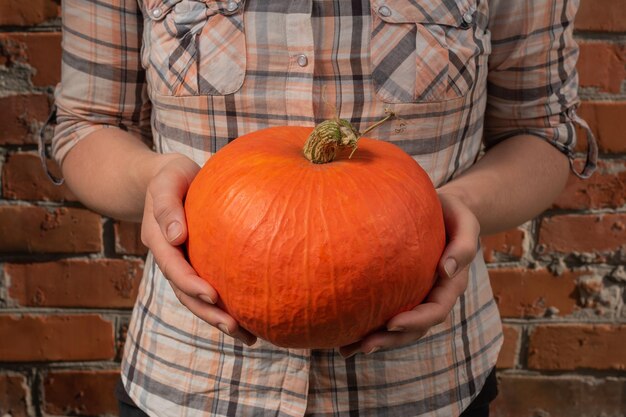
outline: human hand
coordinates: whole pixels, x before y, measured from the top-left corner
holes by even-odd
[[[409,344],[416,341],[426,334],[430,328],[444,322],[458,299],[466,291],[469,274],[469,266],[476,254],[480,228],[480,224],[470,209],[456,196],[439,191],[439,198],[441,203],[448,242],[439,262],[437,273],[438,277],[433,288],[424,302],[413,309],[394,316],[386,325],[386,330],[377,331],[354,343],[340,348],[340,352],[345,359],[359,352],[368,354],[373,353],[381,349],[389,349]]]
[[[215,305],[218,299],[217,291],[204,280],[198,276],[193,268],[187,261],[180,246],[187,240],[187,231],[183,203],[183,199],[193,179],[197,174],[200,168],[194,161],[182,155],[167,155],[164,163],[150,181],[147,190],[141,232],[142,241],[151,251],[158,266],[168,280],[179,301],[195,315],[204,321],[248,345],[256,343],[256,337],[244,329],[227,313]]]

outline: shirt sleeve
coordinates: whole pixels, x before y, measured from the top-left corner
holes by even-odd
[[[140,57],[143,22],[137,0],[63,0],[62,5],[63,40],[62,45],[62,79],[55,91],[56,125],[52,141],[52,156],[60,165],[72,147],[88,135],[100,129],[114,127],[122,129],[150,142],[150,104],[147,94],[145,76]]]
[[[489,59],[487,92],[488,96],[485,118],[485,131],[484,141],[487,149],[508,138],[522,134],[537,136],[549,142],[569,158],[571,168],[576,175],[587,179],[594,171],[597,157],[597,146],[589,127],[575,112],[579,104],[576,64],[578,57],[578,47],[573,37],[573,24],[579,0],[491,0],[489,22],[492,50]],[[587,161],[580,173],[575,169],[573,163],[576,140],[575,124],[580,125],[587,134]]]

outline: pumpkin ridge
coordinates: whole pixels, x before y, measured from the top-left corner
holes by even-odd
[[[249,215],[251,203],[254,202],[259,195],[266,192],[266,187],[271,184],[277,178],[281,176],[285,178],[280,189],[272,194],[272,199],[266,205],[267,209],[256,221],[255,226],[263,225],[265,219],[276,214],[271,209],[276,206],[274,203],[284,194],[280,193],[286,188],[293,185],[290,182],[291,174],[285,175],[280,173],[292,168],[289,166],[279,166],[277,170],[273,171],[271,176],[261,176],[265,180],[261,183],[257,180],[255,192],[248,199],[246,205],[238,210],[237,214],[243,217],[245,223],[246,215]],[[267,335],[271,334],[269,327],[273,310],[270,304],[274,299],[268,295],[272,293],[269,283],[270,276],[269,269],[270,265],[268,261],[267,267],[263,275],[266,283],[265,288],[265,303],[264,308],[267,319],[267,326],[265,330]],[[245,251],[248,246],[247,244],[254,236],[258,232],[257,227],[248,227],[249,231],[245,236],[241,236],[237,239],[240,243],[237,254],[236,259],[240,259],[246,255]],[[271,255],[271,247],[265,247],[265,254],[267,260]],[[237,271],[239,276],[238,281],[247,281],[247,277],[241,277],[242,271]],[[243,320],[248,324],[248,312],[245,317],[234,317],[239,320]],[[241,181],[249,180],[250,176],[247,173],[241,177]],[[272,242],[279,236],[276,234],[272,234]],[[287,203],[283,206],[285,211],[290,207]],[[233,234],[236,232],[236,227],[232,227]],[[297,193],[290,193],[291,199]],[[301,175],[299,176],[300,182],[304,181]],[[228,279],[227,285],[230,287],[231,283]],[[235,223],[242,223],[240,220]],[[258,292],[259,288],[254,290]],[[255,320],[261,322],[263,320]],[[232,234],[229,234],[230,239]]]
[[[372,286],[370,285],[367,287],[371,306],[376,306],[379,308],[375,312],[373,308],[370,311],[369,317],[367,318],[369,322],[367,327],[373,327],[378,325],[377,321],[374,316],[380,315],[380,309],[381,303],[376,301],[378,301],[375,293]],[[353,185],[352,189],[359,191],[363,197],[361,201],[368,201],[363,190],[359,185],[356,180],[355,176],[346,175],[342,179],[345,181],[350,181]],[[367,247],[367,239],[363,239],[363,237],[357,233],[354,235],[360,238],[361,244],[366,243],[363,247]],[[375,234],[370,234],[371,237],[375,239],[379,237],[377,233]],[[369,217],[375,220],[370,210]],[[361,180],[363,180],[363,176],[357,177]],[[363,221],[365,218],[365,214],[361,218]],[[366,335],[358,335],[358,337],[363,337]],[[349,217],[344,215],[344,218],[349,218]],[[371,223],[376,224],[376,220]],[[384,264],[382,268],[384,272]]]
[[[335,272],[335,264],[334,259],[331,255],[329,258],[331,279],[332,284],[331,287],[333,303],[332,303],[334,316],[337,317],[339,310],[338,305],[337,286],[338,282],[336,273]],[[329,233],[328,222],[326,218],[326,214],[324,210],[320,210],[321,221],[323,225],[322,230],[323,228],[329,247],[329,253],[334,253],[332,246],[333,240]],[[326,183],[326,175],[320,175],[320,201],[325,201],[323,197]],[[340,334],[345,334],[344,325],[343,321],[339,319]],[[337,190],[337,188],[331,187],[330,190]]]
[[[266,267],[264,273],[265,295],[266,293],[265,302],[265,319],[266,325],[265,334],[267,335],[271,334],[270,327],[272,322],[274,322],[271,317],[272,315],[270,304],[273,300],[272,293],[272,287],[270,281],[270,271],[271,265],[269,261],[271,257],[273,246],[279,233],[274,233],[271,237],[266,250]],[[280,220],[277,224],[282,224],[288,209],[295,193],[291,189],[288,198],[282,209],[282,213],[278,216]],[[286,180],[268,205],[268,213],[270,212],[274,202],[278,199],[282,191],[290,185],[295,188],[293,184],[289,184],[289,175]],[[254,229],[250,235],[256,232]],[[302,182],[304,180],[300,178]]]
[[[400,203],[400,205],[411,219],[414,217],[412,212],[408,208],[404,199],[399,197],[398,193],[384,181],[378,181],[380,182],[375,184],[369,189],[375,189],[381,199],[383,196],[381,192],[381,188],[384,187],[388,189],[390,193],[392,193]],[[404,274],[400,282],[404,283],[402,291],[398,292],[401,294],[406,294],[410,292],[407,287],[411,277],[407,277]],[[394,221],[393,226],[396,231],[397,235],[405,235],[402,229],[398,230],[397,224]],[[389,177],[389,173],[385,170],[383,170],[383,175]],[[402,271],[406,275],[406,270],[404,267]],[[366,181],[372,178],[363,179]],[[415,227],[416,233],[417,231],[417,227]],[[413,224],[417,222],[411,222]]]
[[[304,257],[303,255],[305,276],[303,280],[306,286],[305,290],[306,296],[306,305],[304,309],[304,317],[306,324],[306,340],[309,344],[312,340],[311,322],[309,318],[311,306],[311,278],[309,254],[309,236],[311,236],[310,231],[310,216],[312,211],[311,207],[312,195],[312,191],[315,185],[315,181],[310,181],[310,188],[307,193],[307,200],[304,206],[306,208],[303,217],[305,224],[304,229],[306,233],[304,240]]]
[[[415,221],[409,222],[415,232],[419,234],[418,222],[419,216],[408,208],[406,198],[403,198],[398,189],[391,185],[389,180],[393,181],[396,186],[404,188],[406,195],[414,195],[414,193],[405,181],[394,176],[399,173],[403,175],[406,174],[404,170],[395,169],[395,165],[391,170],[385,169],[381,170],[380,181],[376,181],[377,178],[371,176],[363,175],[357,177],[366,184],[371,184],[367,187],[362,183],[358,189],[363,189],[374,190],[381,201],[387,200],[390,196],[394,196],[405,214],[399,218],[409,218]],[[403,290],[398,293],[405,295],[415,292],[408,290],[407,286],[412,277],[407,277],[407,279],[398,280],[406,285]],[[392,226],[396,232],[397,236],[405,236],[404,228],[398,229],[398,223],[392,222]],[[424,210],[424,198],[412,198],[414,204],[419,204],[419,209]],[[406,177],[412,179],[411,183],[417,189],[423,188],[416,184],[415,177],[407,174]],[[386,190],[383,195],[382,191],[383,186]],[[403,274],[407,270],[403,267]],[[429,201],[431,196],[426,196]],[[377,237],[382,234],[376,233]],[[381,180],[386,177],[388,180]],[[406,301],[409,302],[413,303],[413,301]]]
[[[293,191],[290,193],[288,199],[283,208],[282,214],[280,216],[280,225],[284,219],[291,204],[290,204],[294,197],[298,196],[300,183],[306,183],[307,175],[309,175],[309,172],[305,172],[305,174],[300,176],[300,181],[294,184],[290,184]],[[291,317],[291,321],[293,322],[295,318]],[[309,217],[305,214],[304,216],[305,219]],[[306,242],[307,238],[305,235],[304,241]],[[305,254],[308,252],[306,250],[302,252]],[[305,308],[305,314],[308,314],[308,312]],[[293,323],[289,324],[292,325]]]
[[[237,217],[229,219],[229,221],[235,224],[241,224],[241,220],[248,211],[250,206],[256,201],[256,197],[264,191],[263,186],[258,186],[253,194],[248,197],[244,204],[236,213]],[[224,240],[224,244],[226,247],[225,251],[228,252],[228,248],[232,246],[232,240],[234,235],[237,230],[236,227],[231,227],[227,235]],[[227,291],[223,298],[230,299],[231,297],[231,290],[230,292],[231,283],[231,279],[221,279],[222,287]],[[257,232],[255,228],[249,228],[249,236],[243,240],[246,241],[255,233]],[[235,184],[237,184],[245,181],[246,176],[240,176],[235,183],[231,184],[231,188]],[[228,267],[226,264],[227,260],[226,257],[223,259],[222,270],[224,272],[228,271]],[[259,223],[261,223],[263,218],[269,213],[271,206],[268,205],[268,211],[260,218]],[[266,178],[266,181],[264,185],[266,185],[270,182],[272,178]],[[245,187],[239,186],[241,187],[236,188],[240,190]],[[243,249],[244,246],[240,246],[239,250]],[[276,194],[274,198],[278,198],[278,194]]]
[[[230,220],[236,225],[241,223],[241,219],[245,218],[248,212],[249,208],[256,199],[259,194],[263,193],[263,186],[258,186],[255,193],[248,197],[248,201],[244,206],[240,208],[235,218]],[[228,248],[232,243],[234,236],[237,232],[236,227],[231,227],[225,241]],[[228,290],[227,298],[231,299],[231,289],[232,281],[227,278],[223,284]],[[256,233],[256,229],[251,227],[250,226],[248,233],[248,237],[243,241],[247,241],[249,237]],[[262,223],[262,220],[267,216],[268,212],[266,212],[259,220],[258,224]],[[245,247],[240,244],[239,249],[240,251]],[[224,268],[223,271],[227,271],[229,269]],[[241,276],[239,276],[237,280],[241,280]],[[239,270],[238,275],[242,273]]]

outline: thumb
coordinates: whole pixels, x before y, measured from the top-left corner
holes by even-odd
[[[166,167],[155,176],[149,186],[148,191],[151,195],[152,203],[153,215],[158,224],[163,235],[170,244],[174,246],[181,245],[187,238],[187,229],[183,201],[194,175],[189,175],[182,169],[174,169]]]
[[[475,258],[478,246],[478,240],[480,233],[480,224],[473,213],[461,200],[456,197],[440,193],[439,197],[442,205],[444,220],[448,242],[440,260],[438,268],[441,276],[453,277],[460,271],[469,265]]]

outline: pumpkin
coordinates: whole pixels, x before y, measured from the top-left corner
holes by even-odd
[[[384,325],[394,315],[413,308],[423,300],[433,286],[437,265],[445,245],[445,235],[442,211],[436,192],[428,176],[413,158],[391,143],[364,137],[345,120],[336,119],[324,122],[315,128],[294,126],[272,127],[241,136],[224,147],[208,160],[190,186],[184,203],[188,227],[187,255],[193,268],[216,289],[220,296],[219,305],[252,333],[276,345],[291,348],[333,348],[355,342]]]

